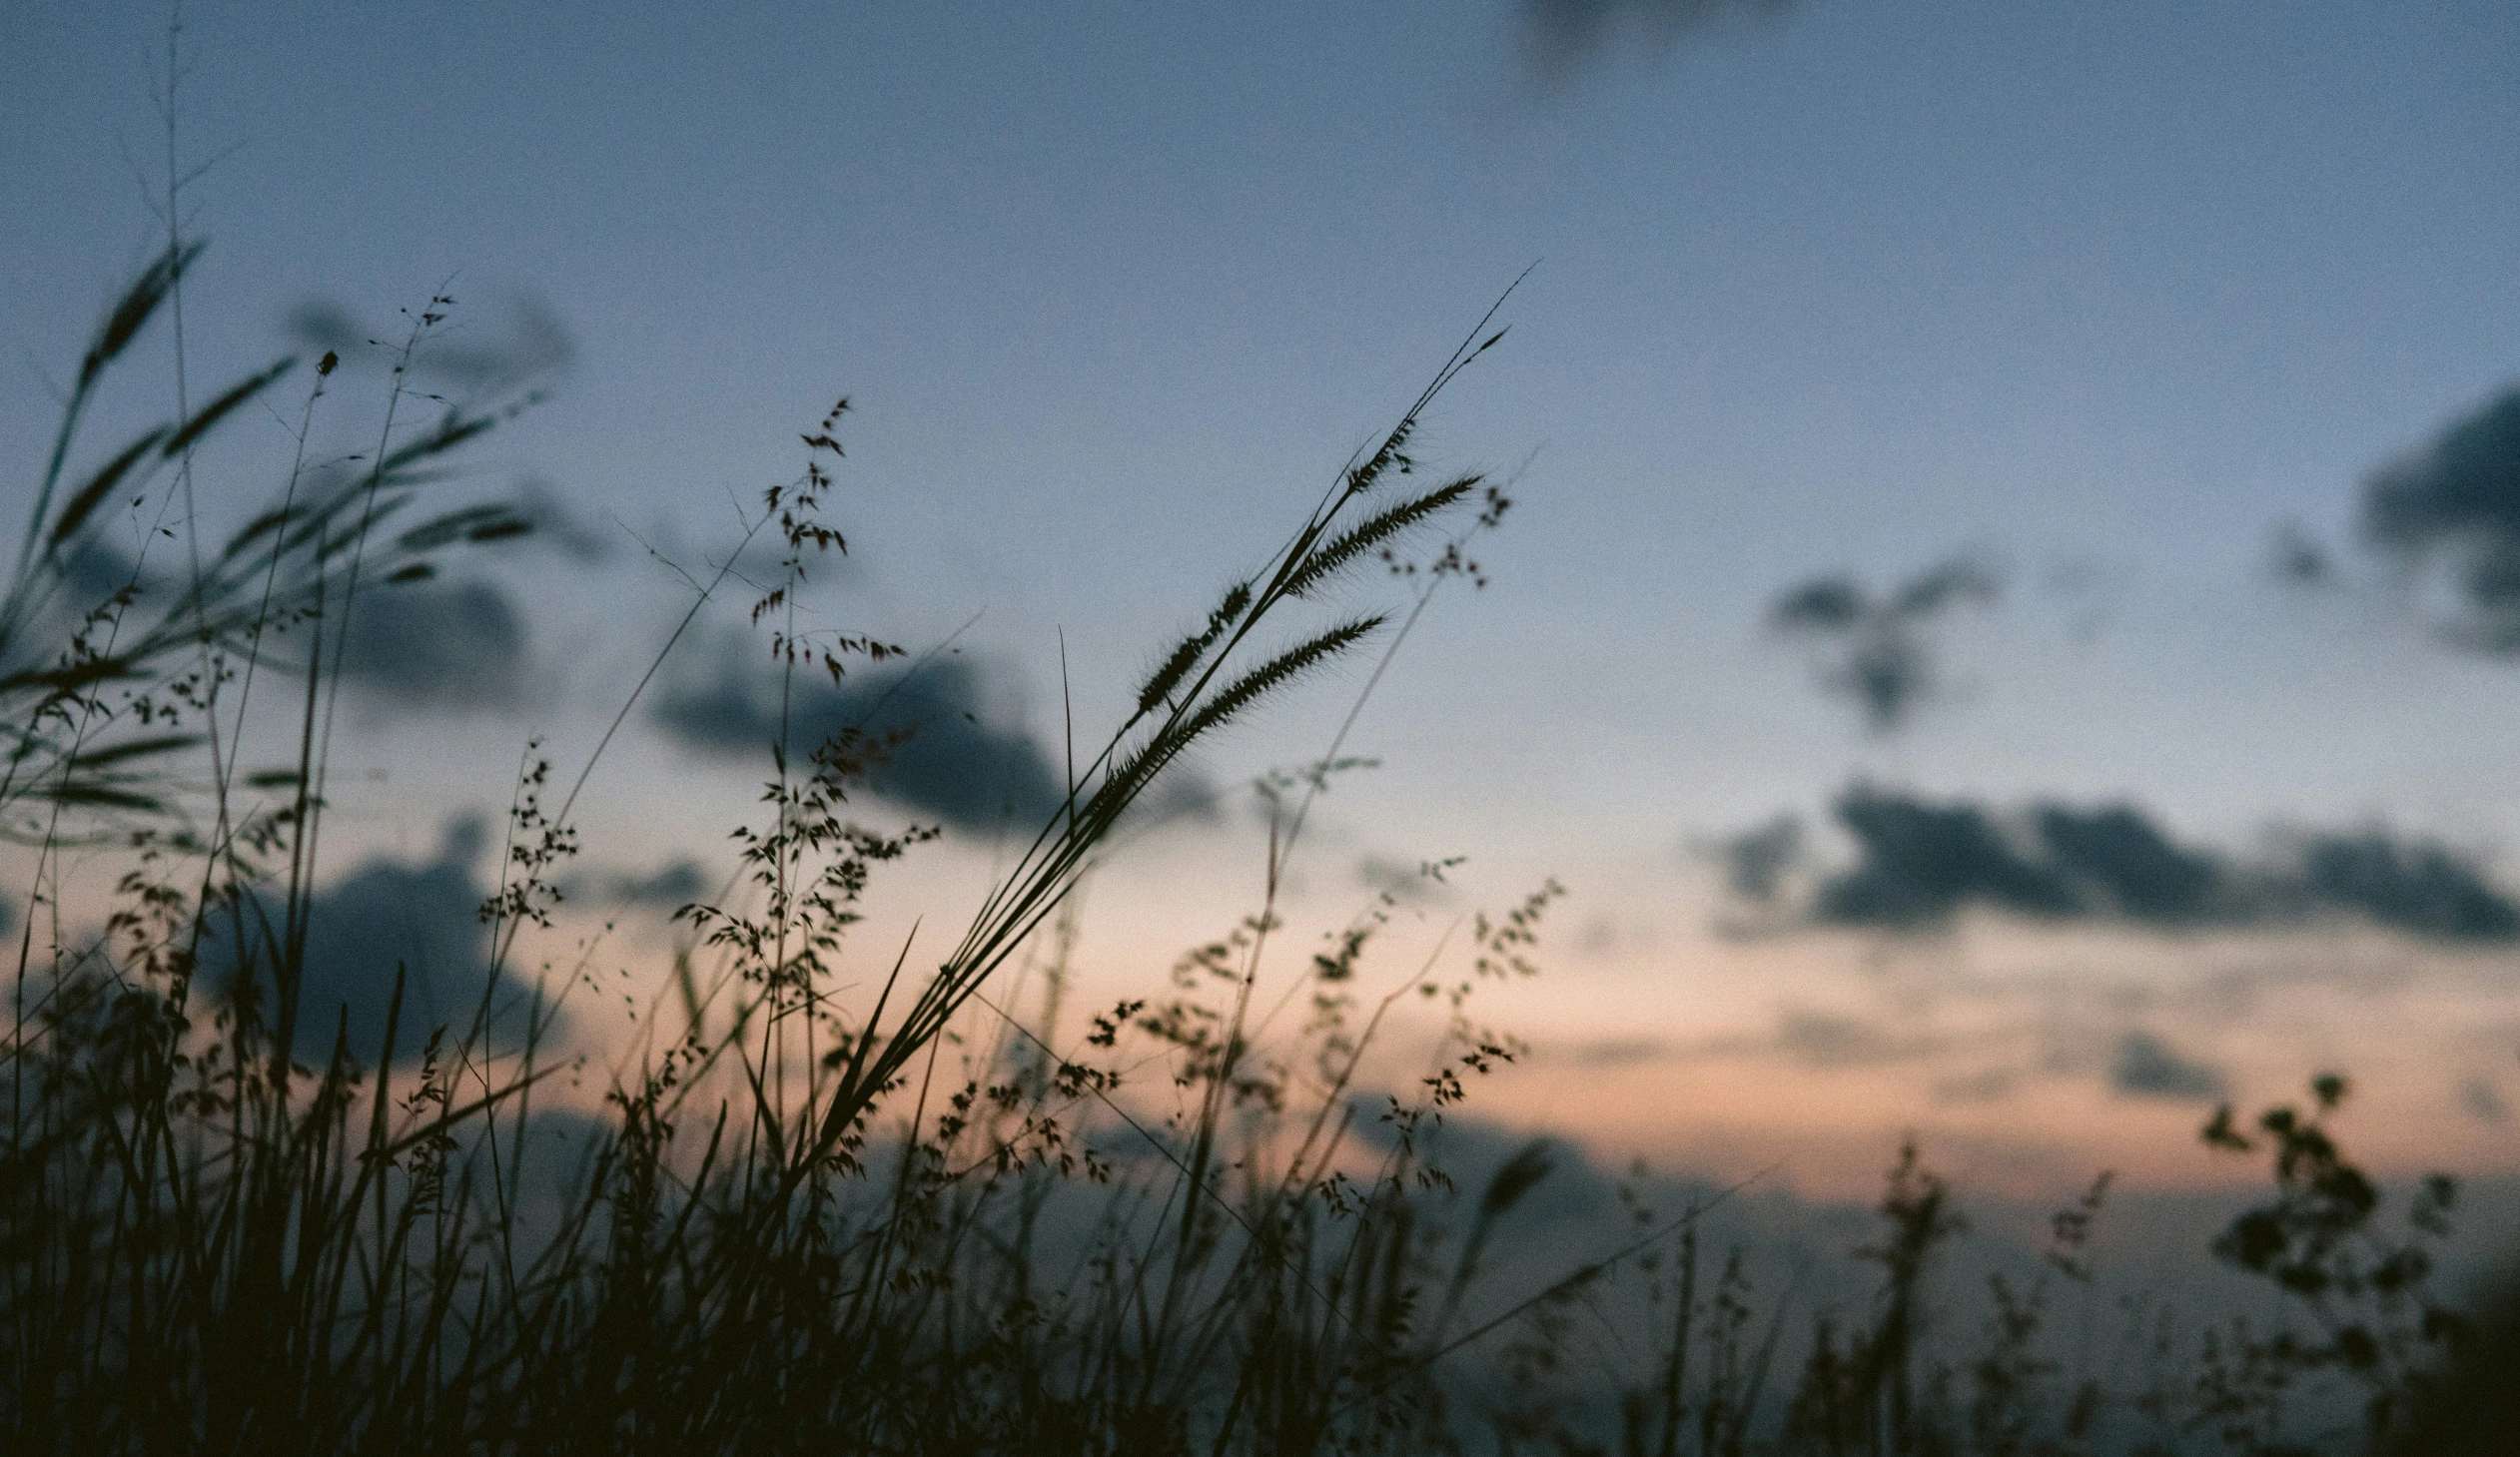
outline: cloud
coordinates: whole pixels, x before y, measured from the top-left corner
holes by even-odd
[[[2002,1101],[2014,1096],[2020,1076],[2008,1069],[1990,1069],[1971,1074],[1945,1078],[1935,1084],[1932,1094],[1935,1101],[1948,1104],[1984,1104]]]
[[[1856,701],[1872,731],[1884,734],[1903,726],[1916,708],[1936,694],[1939,684],[1928,637],[1932,624],[1959,606],[1992,604],[2001,596],[2001,582],[1989,567],[1965,557],[1945,561],[1878,598],[1848,573],[1816,577],[1786,591],[1770,606],[1769,621],[1775,631],[1820,642],[1824,655],[1817,675],[1824,691]]]
[[[2086,807],[2041,800],[2010,816],[1965,799],[1939,803],[1859,783],[1839,796],[1834,815],[1857,845],[1853,863],[1822,877],[1802,914],[1812,924],[1918,930],[1942,927],[1965,908],[1978,907],[2038,920],[2120,921],[2166,929],[2300,924],[2326,916],[2350,915],[2421,938],[2447,942],[2508,942],[2520,938],[2520,907],[2471,860],[2437,843],[2401,840],[2382,830],[2297,834],[2272,854],[2249,862],[2175,841],[2141,810],[2126,803]]]
[[[1783,1006],[1768,1030],[1717,1035],[1684,1044],[1615,1040],[1573,1046],[1557,1056],[1579,1067],[1594,1068],[1648,1061],[1678,1065],[1747,1061],[1814,1076],[1891,1073],[1926,1078],[1936,1103],[1982,1105],[2009,1100],[2034,1086],[2060,1079],[2095,1079],[2123,1095],[2188,1099],[2222,1095],[2226,1086],[2221,1072],[2124,1019],[2120,1009],[2092,1005],[2089,986],[2076,987],[2083,999],[2055,999],[2053,987],[2040,994],[2050,1003],[2041,1015],[1944,1018],[1899,999],[1868,1014]]]
[[[1683,1043],[1641,1038],[1613,1038],[1573,1047],[1562,1054],[1583,1067],[1611,1067],[1630,1062],[1656,1061],[1682,1065],[1745,1059],[1780,1063],[1815,1072],[1829,1072],[1931,1062],[1971,1049],[1979,1034],[1957,1034],[1922,1026],[1905,1009],[1870,1018],[1788,1005],[1780,1008],[1772,1026],[1766,1030],[1721,1033]]]
[[[1779,1015],[1774,1048],[1795,1062],[1818,1070],[1873,1066],[1915,1059],[1930,1054],[1935,1046],[1926,1039],[1896,1036],[1877,1027],[1842,1016],[1788,1008]]]
[[[2337,569],[2326,546],[2297,522],[2282,522],[2275,527],[2269,539],[2268,570],[2280,585],[2309,588],[2329,585],[2336,579]]]
[[[500,589],[476,579],[453,584],[430,581],[386,584],[362,595],[351,618],[348,640],[336,668],[353,685],[401,709],[422,711],[461,711],[510,707],[522,698],[526,635],[521,617]]]
[[[1856,866],[1822,883],[1815,908],[1816,919],[1835,924],[1909,927],[1945,922],[1964,904],[1979,903],[2022,914],[2057,917],[2079,909],[2074,891],[2058,870],[2018,851],[1983,808],[1963,803],[1937,805],[1860,785],[1842,795],[1836,807],[1837,819],[1859,842],[1860,856]]]
[[[114,544],[89,536],[80,539],[63,560],[61,576],[67,600],[53,604],[79,615],[103,604],[128,587],[145,594],[161,584],[155,573],[145,572],[137,560]]]
[[[1510,1201],[1513,1217],[1523,1229],[1613,1217],[1619,1209],[1614,1180],[1597,1167],[1580,1144],[1551,1134],[1536,1137],[1478,1116],[1453,1111],[1437,1123],[1424,1123],[1414,1135],[1419,1151],[1448,1174],[1459,1193],[1475,1200],[1486,1196],[1509,1165],[1522,1164],[1522,1175],[1510,1181],[1518,1191]],[[1398,1129],[1387,1117],[1394,1094],[1377,1092],[1359,1092],[1349,1094],[1349,1136],[1362,1147],[1386,1153],[1398,1144]],[[1523,1181],[1536,1171],[1536,1181]]]
[[[309,905],[296,1053],[303,1059],[328,1059],[345,1012],[350,1053],[365,1062],[383,1045],[398,965],[407,969],[405,999],[393,1050],[398,1059],[418,1054],[435,1027],[446,1026],[454,1037],[472,1025],[487,988],[492,1012],[486,1042],[493,1051],[513,1051],[522,1045],[527,1013],[537,1005],[537,994],[508,971],[493,973],[486,960],[488,931],[477,912],[492,890],[474,877],[487,837],[481,820],[465,817],[449,824],[434,859],[418,865],[377,858],[317,893]],[[267,1009],[273,993],[269,957],[258,948],[281,933],[282,909],[267,895],[250,899],[244,907],[248,941],[259,949],[250,962]],[[214,917],[213,936],[201,952],[205,984],[232,1001],[239,964],[231,922]]]
[[[868,775],[871,789],[898,804],[963,830],[987,832],[1009,825],[1030,832],[1055,812],[1065,796],[1064,772],[1025,730],[993,724],[985,709],[989,686],[971,660],[946,656],[913,668],[853,675],[837,684],[818,672],[798,671],[787,710],[792,742],[801,751],[851,727],[876,735],[899,729],[911,734]],[[737,648],[716,653],[706,667],[669,682],[653,710],[654,721],[677,742],[706,755],[760,761],[779,736],[782,691],[775,663]]]
[[[2066,639],[2078,648],[2091,646],[2110,627],[2130,588],[2125,573],[2097,558],[2085,555],[2072,555],[2055,560],[2040,574],[2039,587],[2065,614]]]
[[[0,672],[45,671],[57,665],[59,654],[89,612],[108,606],[125,590],[131,591],[144,612],[162,606],[167,580],[161,570],[146,569],[116,541],[105,539],[109,531],[92,524],[59,557],[59,581],[48,590],[39,584],[29,596],[35,607],[0,643]]]
[[[487,311],[454,308],[432,329],[411,361],[411,372],[442,383],[488,391],[508,390],[534,378],[562,372],[575,362],[576,346],[569,330],[546,301],[527,293],[507,297]],[[307,350],[337,353],[346,364],[391,364],[413,325],[407,317],[377,329],[338,302],[314,298],[294,307],[286,318],[287,329]]]
[[[2458,1091],[2460,1105],[2467,1114],[2479,1121],[2498,1125],[2510,1123],[2513,1110],[2492,1082],[2482,1077],[2471,1077],[2462,1082]]]
[[[2187,924],[2207,914],[2226,877],[2215,857],[2174,845],[2143,813],[2123,804],[2081,811],[2058,803],[2039,806],[2033,816],[2042,843],[2057,871],[2080,888],[2084,905],[2099,897],[2112,910],[2131,919],[2158,924]]]
[[[669,912],[707,899],[713,887],[699,863],[685,857],[669,863],[648,875],[617,871],[582,873],[571,878],[564,887],[565,899],[599,905],[632,906]]]
[[[578,565],[596,564],[611,558],[615,542],[612,536],[584,519],[565,501],[557,487],[538,477],[529,477],[520,482],[510,503],[515,516],[531,526],[530,541],[547,546]]]
[[[2362,525],[2370,541],[2416,568],[2445,567],[2461,609],[2443,627],[2452,640],[2481,651],[2504,655],[2520,653],[2520,386],[2514,386],[2442,430],[2430,444],[2374,472],[2366,481]]]
[[[2118,1093],[2133,1096],[2183,1100],[2211,1099],[2224,1095],[2227,1086],[2224,1077],[2214,1068],[2182,1058],[2156,1037],[2140,1031],[2126,1033],[2119,1041],[2110,1075],[2110,1086]]]
[[[2375,832],[2359,835],[2314,837],[2303,847],[2304,887],[2316,902],[2360,912],[2376,922],[2441,940],[2506,941],[2520,933],[2520,908],[2491,886],[2476,869],[2442,847],[2427,845],[2405,846]]]
[[[1588,1070],[1605,1070],[1655,1062],[1670,1056],[1674,1049],[1666,1041],[1650,1037],[1614,1037],[1587,1041],[1549,1051],[1551,1061]]]
[[[1614,45],[1634,44],[1653,52],[1666,52],[1691,33],[1711,23],[1737,17],[1774,17],[1795,9],[1794,0],[1525,0],[1523,8],[1523,44],[1528,59],[1545,80],[1563,81],[1597,61]]]
[[[519,1206],[536,1201],[544,1202],[543,1218],[561,1218],[575,1212],[576,1200],[595,1157],[618,1137],[618,1126],[610,1118],[573,1109],[536,1105],[526,1117],[520,1134],[513,1122],[501,1122],[496,1150],[506,1159],[513,1159],[522,1183],[511,1197]],[[468,1153],[476,1158],[487,1155],[492,1146],[477,1127],[470,1130]],[[485,1182],[488,1174],[483,1168],[475,1176]]]
[[[1367,853],[1357,860],[1353,873],[1356,881],[1365,888],[1376,892],[1393,904],[1418,906],[1443,903],[1453,899],[1453,889],[1443,877],[1445,866],[1437,862],[1405,863],[1376,853]]]
[[[1764,825],[1729,837],[1714,848],[1724,869],[1727,887],[1738,897],[1762,905],[1774,903],[1782,892],[1788,875],[1801,863],[1804,853],[1803,825],[1797,815],[1782,813]]]

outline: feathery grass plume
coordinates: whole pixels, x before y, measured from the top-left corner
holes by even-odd
[[[1463,498],[1484,479],[1476,473],[1466,475],[1428,492],[1386,508],[1321,545],[1285,583],[1287,595],[1302,597],[1367,552],[1383,548],[1394,538],[1423,523]]]
[[[132,343],[169,295],[179,277],[199,255],[205,244],[196,242],[189,244],[173,243],[134,279],[103,322],[83,358],[71,395],[65,403],[44,474],[40,480],[14,576],[23,579],[42,523],[46,518],[77,427],[97,383],[106,368]]]
[[[137,512],[156,491],[155,472],[172,460],[191,461],[196,448],[289,373],[289,359],[247,376],[177,422],[142,431],[91,472],[52,515],[52,505],[93,390],[155,313],[175,296],[174,284],[201,249],[195,243],[169,248],[128,287],[85,355],[21,543],[18,568],[0,599],[0,836],[41,845],[66,828],[57,817],[28,822],[8,810],[26,800],[148,815],[172,809],[165,758],[192,745],[134,731],[210,709],[224,673],[269,657],[266,632],[328,610],[338,624],[349,612],[356,584],[333,579],[341,563],[364,556],[368,530],[407,511],[433,467],[534,397],[529,394],[495,410],[450,409],[432,429],[399,444],[387,438],[361,471],[344,473],[302,500],[302,465],[293,467],[280,506],[258,513],[212,557],[188,573],[166,572],[149,560],[156,530],[140,532],[136,553],[126,554],[104,535],[101,508],[119,491],[129,491]],[[509,507],[492,503],[452,513],[464,544],[492,542],[530,530],[530,520]],[[425,553],[453,542],[442,529],[380,545],[377,567],[388,579],[426,575]],[[65,600],[101,568],[120,582],[102,602]],[[86,773],[101,748],[127,736],[110,777]],[[332,371],[320,369],[299,426],[302,460],[306,425]],[[444,315],[433,307],[416,322],[406,356]],[[162,495],[155,506],[162,517],[175,503]]]
[[[1238,622],[1254,597],[1251,582],[1237,582],[1212,612],[1204,629],[1178,644],[1138,692],[1137,713],[1143,716],[1170,698],[1174,690],[1231,626]]]
[[[173,245],[147,266],[128,288],[107,319],[82,362],[79,377],[81,387],[92,384],[105,368],[135,339],[185,271],[198,258],[206,243],[200,240],[189,244]]]
[[[1503,332],[1484,333],[1502,298],[1448,359],[1375,450],[1349,466],[1260,573],[1256,590],[1239,583],[1211,616],[1210,629],[1178,646],[1139,694],[1136,709],[1079,775],[1079,783],[987,898],[952,953],[920,990],[880,1053],[862,1063],[854,1061],[817,1115],[816,1157],[830,1150],[873,1102],[967,1004],[971,996],[1058,907],[1125,812],[1193,741],[1220,728],[1272,691],[1361,644],[1380,618],[1341,623],[1223,684],[1219,680],[1259,624],[1296,596],[1296,588],[1316,589],[1357,563],[1358,551],[1323,562],[1340,516],[1388,470],[1410,466],[1404,448],[1425,411],[1460,370],[1503,338]],[[1430,493],[1442,499],[1406,516],[1408,525],[1428,520],[1468,495],[1467,487]],[[803,1176],[794,1172],[786,1182],[791,1191]]]
[[[1165,741],[1168,759],[1186,750],[1196,739],[1228,722],[1257,702],[1362,643],[1383,625],[1386,618],[1376,615],[1337,624],[1284,651],[1212,694],[1184,721],[1178,731]]]

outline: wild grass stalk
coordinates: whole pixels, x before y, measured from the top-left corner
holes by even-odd
[[[328,767],[351,618],[363,595],[424,576],[435,554],[526,529],[506,506],[463,506],[395,530],[501,409],[459,410],[408,432],[405,371],[443,320],[443,299],[412,318],[372,450],[310,465],[306,445],[336,362],[313,371],[277,503],[176,572],[147,557],[196,446],[291,374],[282,361],[70,472],[97,383],[165,310],[200,251],[179,234],[105,314],[65,405],[0,612],[0,710],[11,724],[0,826],[26,841],[46,915],[21,927],[0,1172],[0,1429],[11,1452],[1208,1452],[2039,1453],[2348,1450],[2412,1430],[2459,1325],[2427,1285],[2452,1190],[2428,1184],[2404,1233],[2381,1232],[2382,1195],[2328,1131],[2344,1084],[2208,1139],[2270,1156],[2276,1198],[2233,1224],[2219,1251],[2299,1301],[2305,1320],[2276,1331],[2215,1328],[2129,1390],[2052,1349],[2049,1302],[2095,1280],[2086,1249],[2105,1184],[2066,1211],[2036,1279],[1992,1282],[1974,1348],[1936,1300],[1937,1257],[1961,1232],[1951,1191],[1907,1148],[1881,1205],[1877,1297],[1857,1316],[1761,1291],[1745,1254],[1716,1250],[1704,1199],[1522,1289],[1528,1264],[1502,1259],[1559,1156],[1535,1144],[1458,1190],[1441,1157],[1446,1115],[1522,1045],[1470,1016],[1483,988],[1527,976],[1557,885],[1455,929],[1398,976],[1378,969],[1390,900],[1286,957],[1283,875],[1356,713],[1314,760],[1271,782],[1271,832],[1254,913],[1177,965],[1169,993],[1118,1003],[1063,1031],[1081,888],[1165,770],[1261,703],[1380,641],[1387,655],[1509,501],[1477,475],[1418,485],[1410,447],[1441,389],[1499,339],[1483,319],[1390,431],[1352,458],[1280,546],[1173,641],[944,953],[862,945],[865,898],[932,831],[866,827],[860,793],[896,739],[854,731],[803,744],[785,712],[757,822],[738,831],[744,893],[681,911],[686,944],[593,1118],[543,1092],[584,1070],[548,1042],[568,980],[508,1011],[493,996],[525,938],[552,926],[581,792],[657,670],[650,666],[556,806],[549,763],[527,747],[482,928],[490,977],[464,1020],[423,1026],[408,968],[369,968],[391,991],[377,1043],[356,1046],[348,1007],[310,997]],[[796,603],[830,551],[844,400],[807,432],[804,474],[765,492],[748,536],[780,543],[779,576],[750,604],[786,689],[901,649],[801,628]],[[1309,617],[1332,583],[1397,565],[1404,538],[1450,528],[1392,615]],[[100,936],[73,936],[60,852],[116,838],[129,859]],[[255,683],[273,672],[295,680],[288,769],[238,779]],[[1419,1078],[1394,1090],[1368,1060],[1411,999],[1448,1014]],[[2309,1389],[2352,1392],[2343,1426],[2295,1436]],[[1004,978],[1051,931],[1039,1019]],[[1172,1081],[1179,1118],[1139,1093],[1154,1066]],[[729,577],[700,583],[667,652]],[[106,525],[141,512],[128,554]]]

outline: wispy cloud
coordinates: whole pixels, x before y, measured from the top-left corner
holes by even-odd
[[[1790,1060],[1812,1068],[1831,1070],[1909,1061],[1934,1054],[1940,1042],[1926,1036],[1895,1033],[1877,1023],[1834,1014],[1791,1008],[1779,1014],[1773,1048]]]
[[[2479,1121],[2499,1125],[2512,1121],[2512,1108],[2492,1080],[2479,1076],[2462,1080],[2458,1092],[2460,1106],[2469,1115]]]
[[[565,899],[599,905],[639,907],[669,913],[707,898],[713,886],[698,862],[683,857],[646,874],[616,870],[587,870],[572,877],[562,886]]]
[[[1715,846],[1715,853],[1722,866],[1728,890],[1737,897],[1764,907],[1775,903],[1787,887],[1789,874],[1802,864],[1807,850],[1801,818],[1787,812],[1755,828],[1727,837]]]
[[[2306,588],[2324,587],[2335,583],[2338,574],[2337,566],[2325,544],[2297,522],[2286,521],[2277,524],[2268,540],[2267,568],[2269,575],[2281,585]]]
[[[1855,701],[1872,731],[1883,734],[1899,728],[1940,688],[1931,635],[1934,625],[1959,606],[1993,604],[2001,595],[2001,581],[1989,566],[1964,556],[1945,562],[1877,595],[1848,572],[1818,576],[1786,591],[1770,606],[1769,623],[1778,632],[1817,643],[1823,654],[1818,679],[1826,692]]]
[[[1523,0],[1521,34],[1525,56],[1544,81],[1565,82],[1621,47],[1654,53],[1666,52],[1707,25],[1728,19],[1782,16],[1796,8],[1799,0]]]
[[[2109,1079],[2113,1091],[2132,1096],[2182,1100],[2221,1098],[2227,1093],[2227,1079],[2216,1069],[2178,1054],[2159,1038],[2146,1032],[2127,1032],[2118,1043]]]

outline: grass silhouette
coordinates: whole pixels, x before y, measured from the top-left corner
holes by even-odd
[[[176,235],[106,315],[79,367],[0,609],[1,822],[34,856],[3,1062],[11,1105],[0,1157],[0,1420],[11,1452],[1205,1452],[2043,1453],[2353,1451],[2430,1429],[2462,1323],[2427,1292],[2454,1190],[2431,1182],[2386,1233],[2383,1195],[2329,1132],[2341,1079],[2243,1128],[2224,1108],[2207,1141],[2269,1158],[2274,1197],[2232,1223],[2216,1250],[2296,1302],[2281,1327],[2129,1325],[2130,1366],[2068,1360],[2051,1339],[2052,1304],[2095,1279],[2087,1254],[2106,1182],[2061,1213],[2037,1279],[1989,1283],[1981,1322],[1949,1321],[1932,1295],[1938,1256],[1963,1228],[1951,1189],[1905,1148],[1879,1208],[1878,1297],[1855,1319],[1760,1300],[1740,1252],[1708,1248],[1703,1200],[1664,1218],[1639,1206],[1633,1239],[1530,1290],[1495,1289],[1495,1259],[1552,1160],[1533,1144],[1463,1191],[1436,1157],[1441,1122],[1518,1044],[1468,1015],[1482,985],[1526,977],[1556,885],[1472,923],[1461,946],[1369,995],[1382,915],[1335,930],[1272,1007],[1259,1004],[1284,869],[1345,739],[1277,782],[1262,903],[1229,935],[1184,957],[1166,989],[1061,1026],[1080,886],[1168,766],[1262,702],[1379,643],[1386,656],[1510,500],[1479,476],[1418,483],[1410,445],[1444,386],[1502,337],[1483,319],[1390,431],[1348,463],[1259,571],[1231,583],[1166,651],[932,972],[854,938],[871,888],[932,832],[866,828],[851,797],[898,740],[859,732],[776,748],[734,896],[680,910],[691,944],[570,1167],[551,1151],[552,1019],[569,986],[498,1005],[521,938],[550,924],[599,748],[564,791],[530,754],[512,799],[499,884],[480,912],[490,974],[468,1019],[425,1029],[406,1060],[409,969],[396,969],[383,1039],[355,1047],[347,1009],[307,997],[339,666],[363,597],[426,575],[436,555],[524,534],[531,521],[497,504],[417,517],[428,480],[517,401],[410,429],[408,368],[451,307],[440,298],[410,318],[372,450],[313,465],[302,448],[337,362],[316,365],[295,416],[302,449],[268,507],[217,548],[152,560],[192,510],[194,452],[241,408],[305,377],[280,361],[71,472],[93,391],[155,320],[175,317],[199,245]],[[750,528],[781,563],[749,611],[781,673],[837,676],[899,648],[800,628],[797,597],[842,535],[828,522],[845,400],[803,434],[804,473],[764,492]],[[1415,1087],[1374,1094],[1358,1082],[1391,1008],[1412,996],[1449,1002],[1450,1026]],[[123,857],[116,905],[93,937],[68,928],[62,858],[74,846]],[[294,764],[256,776],[239,769],[255,692],[286,684]],[[1626,1366],[1597,1368],[1580,1319],[1612,1287],[1631,1297]],[[1332,585],[1382,573],[1400,595],[1392,613],[1320,618]],[[1028,1024],[1001,983],[1045,940],[1043,1016]],[[1191,1113],[1166,1121],[1133,1095],[1141,1069],[1161,1063]],[[1415,574],[1387,572],[1411,536],[1441,542]],[[698,586],[676,639],[727,579]],[[135,551],[111,537],[140,500]]]

